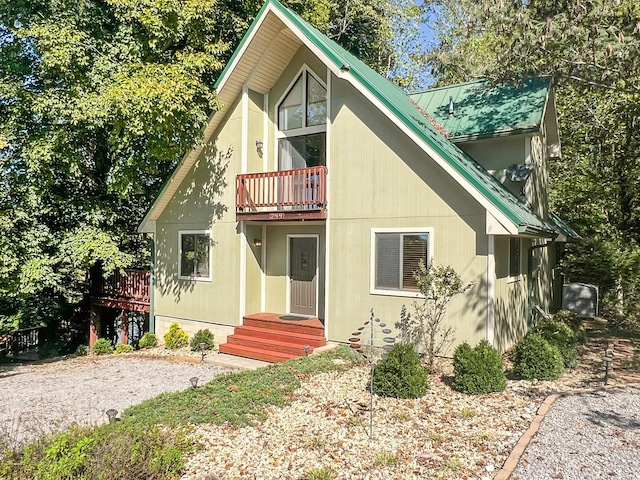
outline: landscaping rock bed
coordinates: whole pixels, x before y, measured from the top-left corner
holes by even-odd
[[[0,440],[13,446],[45,434],[64,429],[74,422],[83,425],[94,425],[106,421],[105,411],[112,408],[122,412],[128,407],[165,392],[182,390],[190,387],[189,378],[197,376],[201,383],[209,381],[215,376],[230,370],[206,363],[192,362],[174,362],[163,360],[141,358],[133,355],[114,356],[78,358],[37,365],[11,366],[0,366]]]

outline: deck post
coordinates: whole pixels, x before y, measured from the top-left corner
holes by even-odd
[[[128,329],[129,325],[128,318],[128,311],[123,309],[122,311],[121,318],[121,343],[126,344],[124,345],[128,344]]]

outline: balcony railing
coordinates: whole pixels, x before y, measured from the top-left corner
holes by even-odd
[[[123,276],[120,272],[116,272],[102,282],[99,295],[107,297],[143,301],[149,302],[150,274],[150,270],[127,270]]]
[[[246,174],[237,175],[236,180],[236,213],[238,218],[262,220],[280,220],[314,218],[321,219],[326,217],[326,181],[327,169],[324,165],[300,169]]]

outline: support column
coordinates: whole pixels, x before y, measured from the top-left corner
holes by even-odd
[[[127,310],[123,310],[121,316],[121,343],[126,344],[128,344],[128,329],[129,325],[128,318],[128,312]]]
[[[89,348],[92,349],[96,341],[97,341],[100,329],[100,307],[98,307],[91,301],[90,314],[90,320],[89,343]]]

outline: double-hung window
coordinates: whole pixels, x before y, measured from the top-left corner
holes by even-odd
[[[206,231],[181,231],[179,234],[179,279],[211,280],[211,275],[210,265],[211,241],[210,232]]]
[[[509,242],[509,276],[513,282],[514,281],[517,280],[521,273],[521,239],[517,237],[510,237]]]
[[[278,107],[278,170],[289,170],[322,165],[326,165],[326,137],[327,91],[325,86],[312,74],[308,71],[304,70],[297,78]]]
[[[418,269],[420,262],[428,263],[432,255],[432,229],[391,230],[385,229],[374,229],[372,233],[372,269],[371,288],[373,293],[384,293],[393,294],[402,293],[414,295],[418,292],[417,282],[414,275]]]

